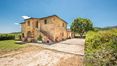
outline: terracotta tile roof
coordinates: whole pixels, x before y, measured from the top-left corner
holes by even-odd
[[[23,20],[25,21],[31,19],[44,19],[52,17],[56,17],[60,19],[64,22],[67,23],[67,22],[56,15],[52,15],[50,16],[39,18],[34,18],[32,17],[28,19]],[[21,22],[23,23],[19,23],[22,24],[26,22]]]
[[[19,24],[24,24],[26,22],[22,22]]]

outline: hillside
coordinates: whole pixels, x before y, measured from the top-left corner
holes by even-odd
[[[107,27],[102,27],[104,28],[98,27],[94,27],[95,29],[100,30],[107,30],[115,28],[117,28],[117,26],[109,26]]]

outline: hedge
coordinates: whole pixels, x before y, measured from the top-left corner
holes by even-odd
[[[15,39],[15,35],[13,34],[0,34],[0,40],[11,40]]]

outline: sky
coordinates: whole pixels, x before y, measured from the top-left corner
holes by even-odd
[[[44,17],[52,15],[56,15],[58,16],[67,22],[68,22],[68,27],[70,26],[71,22],[73,22],[74,19],[79,17],[86,18],[90,19],[95,27],[99,27],[116,26],[117,24],[117,0],[0,0],[0,33],[4,33],[17,32],[21,31],[20,24],[17,24],[22,22],[25,20],[21,17],[24,16],[26,16],[38,18]]]

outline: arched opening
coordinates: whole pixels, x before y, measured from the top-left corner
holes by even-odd
[[[28,31],[27,33],[27,37],[30,38],[32,37],[32,35],[31,31]]]
[[[22,37],[24,38],[24,33],[22,33]]]
[[[56,37],[55,40],[55,42],[58,42],[58,37]]]

